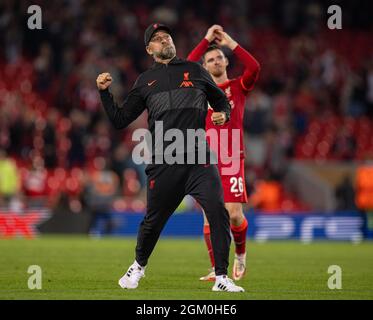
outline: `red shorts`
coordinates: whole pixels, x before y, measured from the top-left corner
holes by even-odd
[[[222,172],[223,166],[219,164],[218,167],[220,175],[224,193],[224,202],[246,203],[248,201],[245,182],[244,165],[244,159],[240,159],[240,166],[238,172],[233,174],[223,175]]]

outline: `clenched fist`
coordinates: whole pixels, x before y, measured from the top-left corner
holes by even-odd
[[[223,125],[226,121],[226,113],[224,112],[213,112],[211,118],[212,121],[214,125]]]
[[[103,73],[99,74],[96,80],[96,83],[99,90],[104,90],[108,88],[111,84],[113,80],[112,79],[111,75],[108,73]]]

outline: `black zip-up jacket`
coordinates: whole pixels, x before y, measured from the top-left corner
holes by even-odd
[[[180,129],[186,138],[187,129],[205,129],[205,119],[207,114],[208,104],[217,112],[225,112],[228,121],[230,117],[230,105],[224,93],[214,82],[210,75],[200,64],[175,57],[168,64],[164,64],[155,62],[152,67],[140,75],[123,103],[119,106],[108,89],[100,91],[101,100],[108,116],[115,128],[120,129],[127,127],[133,121],[146,109],[148,110],[148,126],[152,136],[152,156],[160,150],[155,145],[155,121],[163,121],[163,132],[169,129]],[[167,152],[166,148],[172,141],[165,141],[163,145],[161,152]],[[191,146],[185,144],[185,152],[189,152]],[[193,149],[199,149],[199,144],[193,143]]]

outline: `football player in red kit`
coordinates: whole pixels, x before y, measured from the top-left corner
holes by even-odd
[[[260,66],[257,60],[226,33],[220,25],[214,25],[208,29],[204,38],[188,56],[188,60],[197,62],[202,58],[203,66],[210,74],[215,82],[225,93],[231,105],[231,120],[222,126],[218,126],[213,123],[212,116],[213,111],[210,106],[206,120],[206,131],[213,128],[219,131],[223,129],[228,133],[228,143],[218,140],[222,137],[218,135],[217,145],[225,149],[232,161],[236,161],[238,170],[228,172],[223,168],[227,168],[226,161],[222,161],[221,153],[214,149],[210,141],[210,148],[218,154],[218,167],[224,191],[224,201],[230,217],[231,229],[235,244],[235,257],[232,275],[235,280],[239,280],[245,275],[246,267],[246,235],[248,227],[248,223],[243,213],[242,203],[247,203],[247,197],[245,184],[244,165],[243,128],[243,117],[246,97],[253,88],[258,78]],[[226,47],[233,51],[234,56],[244,65],[245,69],[242,75],[233,79],[228,79],[227,72],[228,60],[221,48]],[[210,237],[210,227],[204,214],[204,238],[207,246],[212,267],[211,272],[206,276],[200,278],[200,280],[209,281],[215,281],[214,260]],[[232,134],[239,129],[239,135]]]

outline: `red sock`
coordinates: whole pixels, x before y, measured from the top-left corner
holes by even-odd
[[[246,235],[248,228],[248,223],[246,219],[246,217],[240,226],[235,226],[231,224],[231,229],[233,236],[235,244],[235,250],[236,254],[241,254],[245,253],[246,249]]]
[[[215,267],[215,263],[212,246],[210,235],[210,226],[208,225],[204,225],[203,231],[204,235],[204,239],[207,247],[210,259],[211,264],[213,268]]]

